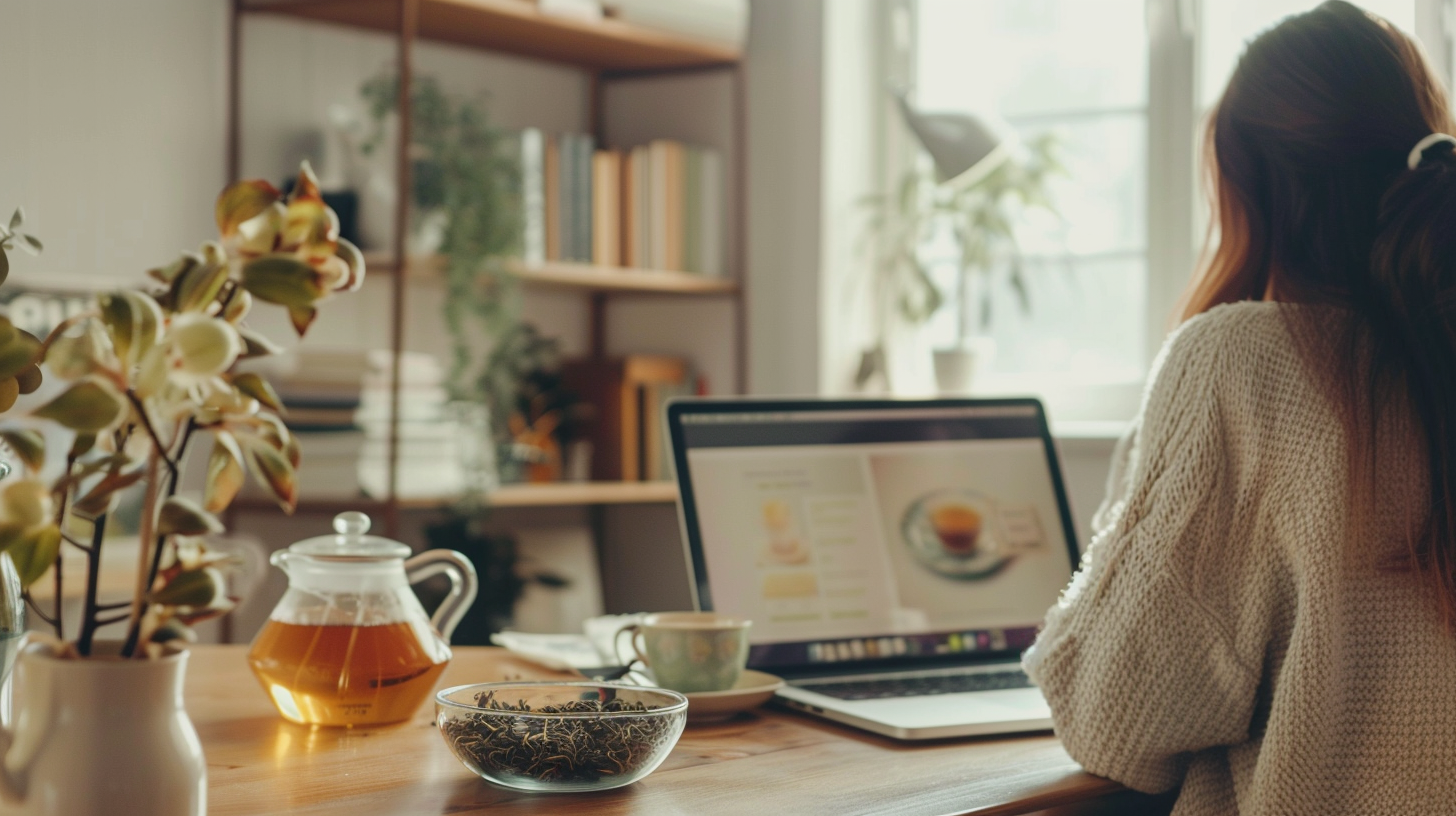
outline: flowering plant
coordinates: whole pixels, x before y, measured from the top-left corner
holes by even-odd
[[[288,198],[265,181],[244,181],[226,188],[215,203],[219,238],[149,274],[159,285],[152,291],[121,291],[98,296],[94,308],[63,321],[43,342],[24,334],[0,317],[0,397],[6,396],[11,378],[32,389],[39,384],[38,362],[66,384],[64,390],[31,413],[74,432],[60,476],[49,483],[39,476],[47,455],[43,435],[27,428],[0,431],[26,472],[0,489],[0,551],[9,553],[26,588],[53,570],[57,602],[51,615],[30,606],[63,639],[61,546],[79,547],[88,560],[84,611],[73,653],[89,656],[97,626],[128,620],[122,657],[146,655],[146,645],[185,635],[187,624],[228,611],[236,600],[226,597],[221,568],[228,557],[208,549],[204,538],[224,530],[217,517],[237,495],[249,470],[289,513],[297,503],[298,443],[278,416],[284,410],[273,388],[259,375],[234,371],[237,360],[276,353],[278,348],[245,324],[254,299],[285,307],[300,337],[316,318],[318,305],[336,291],[357,291],[365,276],[362,253],[339,235],[338,217],[324,204],[312,172],[305,163]],[[108,516],[121,490],[137,483],[144,485],[136,588],[129,602],[97,603],[98,570]],[[210,431],[212,443],[202,504],[177,495],[180,465],[198,431]]]

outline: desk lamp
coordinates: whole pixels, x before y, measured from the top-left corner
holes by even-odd
[[[960,113],[923,114],[910,105],[903,92],[892,91],[905,122],[931,157],[935,167],[938,182],[954,189],[964,189],[975,185],[993,171],[1011,155],[1015,140],[1008,126],[994,117]]]

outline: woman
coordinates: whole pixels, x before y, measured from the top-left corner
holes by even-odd
[[[1387,23],[1343,2],[1330,2],[1272,28],[1249,44],[1209,125],[1217,243],[1186,299],[1185,321],[1161,353],[1133,434],[1121,444],[1085,561],[1024,662],[1050,702],[1058,736],[1088,770],[1150,793],[1180,788],[1174,814],[1456,813],[1456,155],[1446,98],[1413,43]]]

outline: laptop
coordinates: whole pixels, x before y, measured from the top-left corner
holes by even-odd
[[[680,495],[679,512],[698,608],[751,619],[749,667],[785,678],[779,701],[793,708],[891,737],[913,740],[1051,729],[1047,704],[1019,668],[1019,659],[1074,570],[1078,554],[1067,499],[1043,407],[1034,399],[841,400],[693,400],[669,402],[667,414]]]

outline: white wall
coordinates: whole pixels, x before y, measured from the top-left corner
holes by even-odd
[[[211,204],[224,180],[226,3],[221,0],[4,0],[0,14],[0,206],[6,218],[16,205],[25,205],[32,231],[48,245],[42,259],[15,258],[13,280],[22,284],[61,275],[114,285],[141,280],[146,270],[166,263],[214,234]]]

